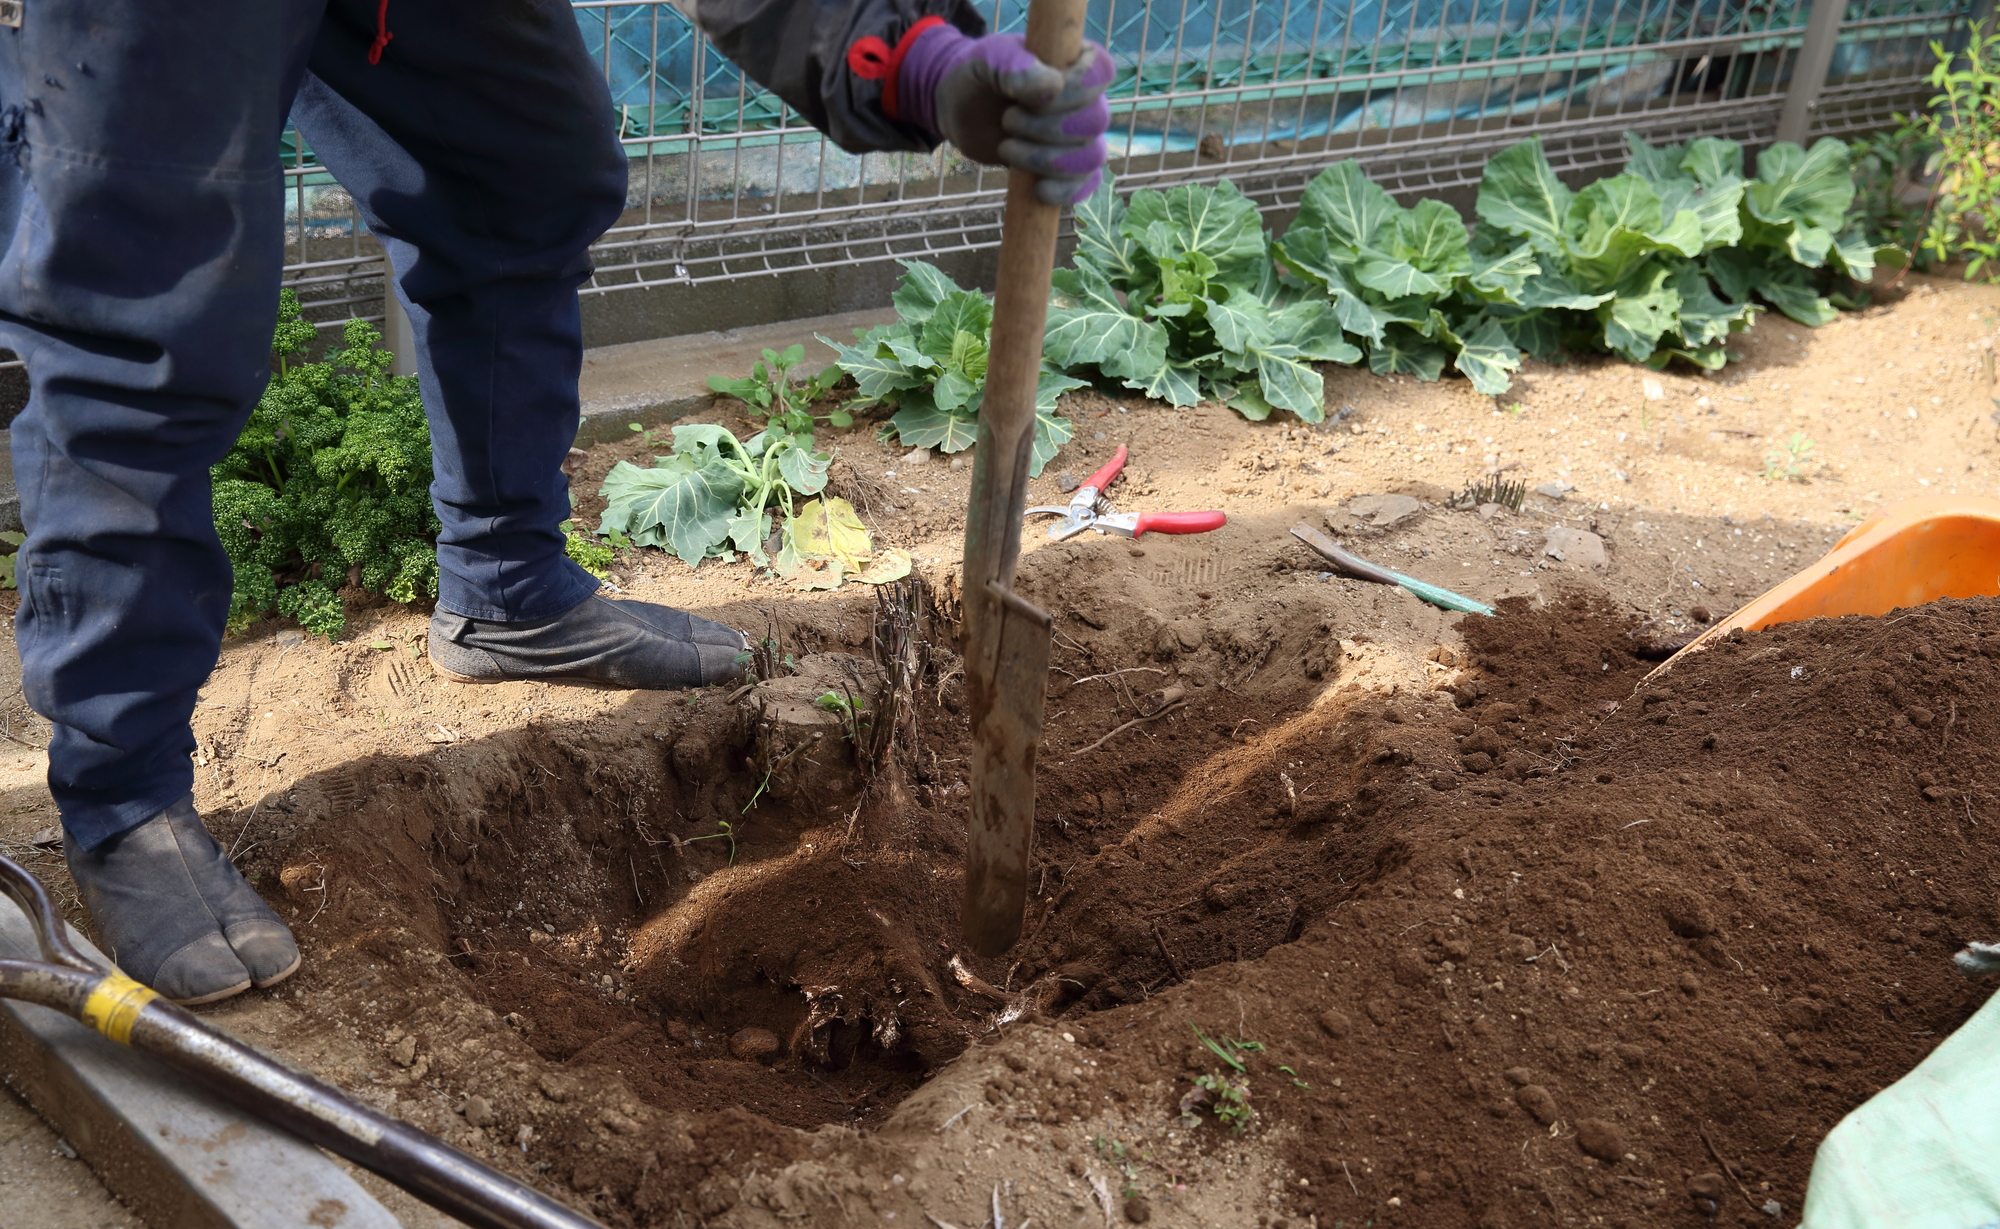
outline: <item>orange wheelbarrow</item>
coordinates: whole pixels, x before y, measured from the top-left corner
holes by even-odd
[[[1825,556],[1721,621],[1658,667],[1648,678],[1662,675],[1684,656],[1701,651],[1737,627],[1748,631],[1812,618],[1881,614],[1943,598],[2000,595],[2000,500],[1974,496],[1927,496],[1890,505],[1876,512],[1844,535]]]

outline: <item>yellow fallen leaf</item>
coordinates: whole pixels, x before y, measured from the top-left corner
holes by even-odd
[[[912,560],[908,551],[900,548],[892,548],[879,552],[873,556],[867,567],[847,578],[863,583],[876,584],[890,583],[907,577],[912,569]]]
[[[873,549],[869,534],[851,503],[838,497],[823,500],[814,499],[801,506],[793,518],[791,533],[800,555],[829,557],[839,561],[845,571],[858,571],[865,567]]]

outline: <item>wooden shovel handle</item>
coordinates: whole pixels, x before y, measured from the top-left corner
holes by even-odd
[[[1018,557],[1020,521],[1024,513],[1051,274],[1057,248],[1061,208],[1043,203],[1035,193],[1036,177],[1027,171],[1009,171],[985,389],[980,415],[985,437],[975,458],[975,488],[979,485],[977,470],[990,463],[999,467],[997,487],[1007,495],[980,526],[982,575],[972,572],[975,551],[968,541],[967,588],[986,580],[1010,587]],[[1030,0],[1025,46],[1045,63],[1067,69],[1082,51],[1086,0]]]
[[[1032,173],[1010,171],[998,266],[993,325],[968,516],[963,578],[966,687],[972,734],[971,789],[963,928],[968,945],[981,956],[997,955],[1015,944],[1022,930],[1034,820],[1034,758],[1041,736],[1050,641],[1050,617],[1012,592],[1031,459],[1045,320],[1061,210],[1040,202]],[[1045,63],[1066,69],[1081,52],[1086,0],[1030,0],[1026,46]]]

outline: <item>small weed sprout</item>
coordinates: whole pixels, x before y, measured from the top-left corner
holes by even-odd
[[[564,520],[559,527],[565,535],[567,556],[598,580],[606,580],[617,549],[616,544],[604,542],[577,528],[573,520]]]
[[[1235,1133],[1241,1133],[1257,1115],[1250,1104],[1251,1086],[1248,1078],[1247,1056],[1265,1052],[1266,1047],[1260,1042],[1210,1037],[1191,1024],[1193,1032],[1211,1052],[1230,1068],[1231,1072],[1199,1075],[1193,1081],[1195,1088],[1182,1097],[1180,1104],[1183,1125],[1192,1129],[1200,1124],[1200,1110],[1206,1109],[1219,1121],[1228,1125]]]
[[[1189,1103],[1192,1098],[1197,1106],[1207,1108],[1217,1120],[1229,1126],[1234,1133],[1240,1134],[1256,1116],[1256,1112],[1250,1105],[1250,1084],[1246,1078],[1215,1074],[1203,1074],[1195,1078],[1196,1091],[1183,1098],[1182,1124],[1190,1128],[1199,1124],[1199,1117]]]
[[[774,635],[768,635],[734,656],[734,662],[747,668],[750,677],[759,682],[768,681],[796,671],[797,665],[795,654],[780,651],[782,647]]]
[[[1120,1198],[1128,1200],[1138,1197],[1142,1192],[1137,1182],[1137,1167],[1127,1146],[1120,1140],[1094,1137],[1091,1142],[1098,1154],[1116,1168],[1121,1177]]]
[[[828,690],[816,697],[814,701],[815,705],[828,711],[843,715],[856,714],[865,711],[866,705],[864,699],[858,696],[844,695]]]
[[[682,844],[688,844],[713,839],[726,839],[729,844],[728,866],[733,866],[736,849],[736,842],[731,822],[726,820],[717,820],[718,832],[686,839]]]
[[[1815,442],[1801,432],[1794,431],[1785,441],[1781,448],[1766,454],[1763,477],[1771,481],[1806,482],[1805,468],[1814,458]]]

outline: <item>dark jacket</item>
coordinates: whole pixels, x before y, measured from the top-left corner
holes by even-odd
[[[857,42],[873,38],[894,49],[912,24],[925,16],[941,16],[969,36],[983,35],[986,24],[968,0],[694,0],[699,24],[721,52],[848,152],[932,150],[937,142],[919,127],[891,119],[882,112],[882,84],[854,72],[848,55]]]

